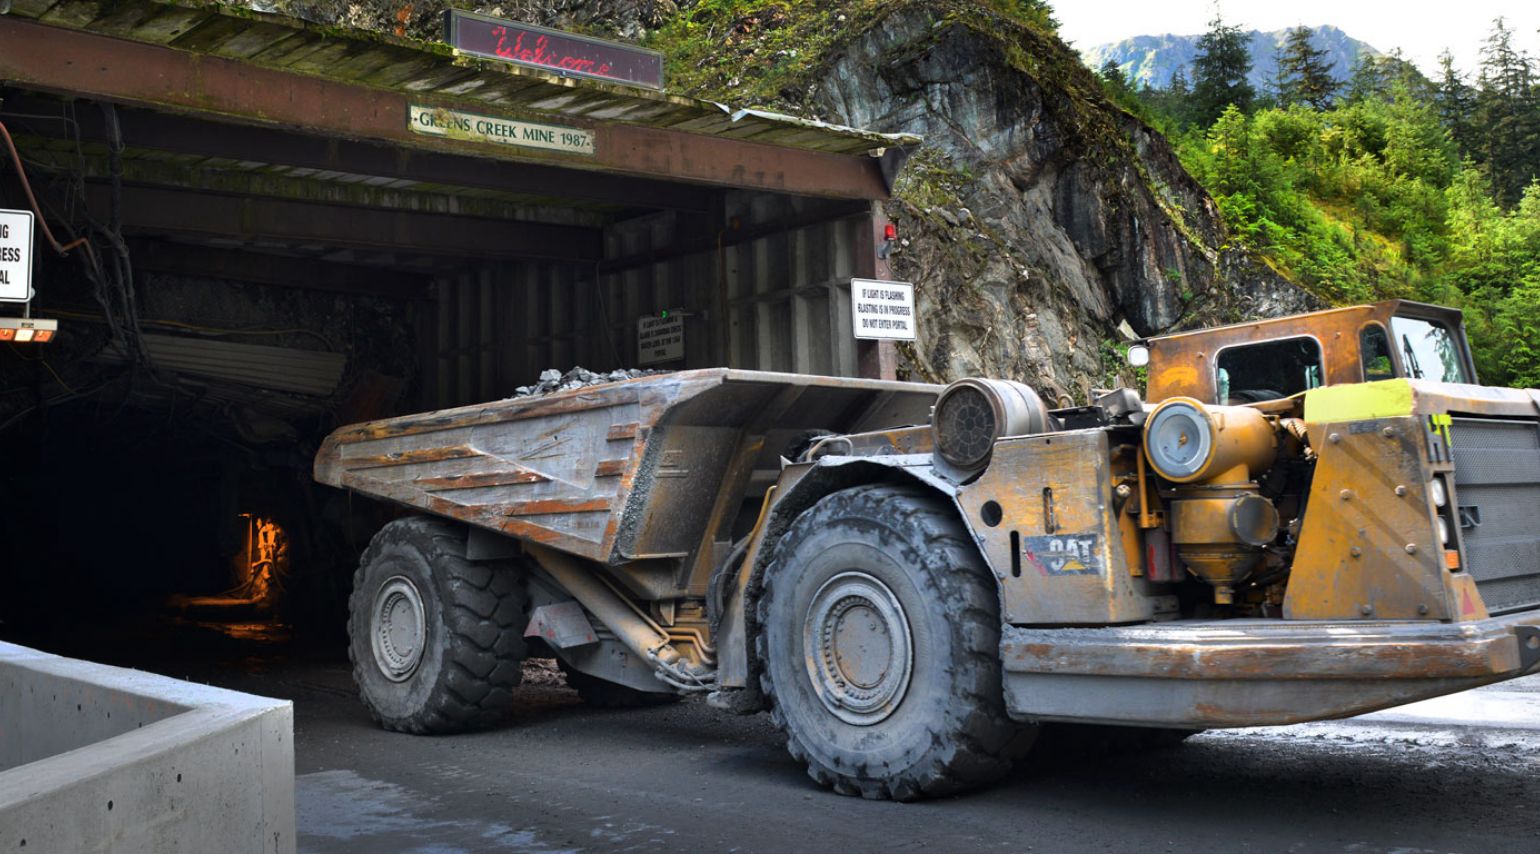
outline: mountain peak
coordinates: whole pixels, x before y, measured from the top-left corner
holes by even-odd
[[[1186,68],[1189,78],[1191,64],[1197,53],[1197,44],[1202,34],[1142,35],[1081,50],[1082,59],[1092,68],[1099,68],[1109,60],[1117,64],[1134,84],[1159,88],[1169,85],[1172,76],[1178,68]],[[1335,25],[1323,24],[1313,27],[1312,45],[1326,51],[1333,75],[1339,79],[1346,79],[1360,56],[1382,56],[1382,52],[1367,43],[1352,37]],[[1252,70],[1248,80],[1261,92],[1268,88],[1276,73],[1276,55],[1290,31],[1286,28],[1271,31],[1251,30],[1247,32],[1251,46]]]

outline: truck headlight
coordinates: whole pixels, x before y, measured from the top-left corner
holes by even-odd
[[[1166,479],[1179,482],[1191,479],[1204,469],[1214,450],[1214,428],[1202,406],[1195,401],[1179,398],[1161,405],[1146,427],[1145,444],[1148,457],[1153,468]]]
[[[1274,425],[1259,410],[1244,406],[1207,406],[1192,398],[1178,397],[1169,399],[1157,406],[1147,421],[1144,436],[1145,453],[1151,465],[1159,475],[1175,483],[1243,482],[1271,466],[1277,457]]]
[[[955,382],[941,392],[934,409],[932,423],[933,440],[938,456],[958,474],[968,474],[982,469],[988,463],[995,441],[1006,436],[1030,435],[1043,432],[1050,426],[1047,407],[1031,387],[1017,382],[969,378]]]
[[[1449,545],[1451,535],[1450,526],[1447,518],[1441,514],[1436,517],[1438,530],[1442,544]]]
[[[1447,491],[1442,479],[1438,477],[1434,477],[1430,483],[1434,505],[1439,508],[1445,507],[1447,503]]]

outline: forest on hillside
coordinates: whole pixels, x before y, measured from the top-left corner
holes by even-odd
[[[1481,379],[1491,385],[1540,387],[1540,88],[1536,60],[1524,47],[1540,38],[1515,32],[1501,19],[1494,21],[1475,69],[1459,69],[1446,51],[1432,79],[1396,54],[1363,58],[1344,75],[1329,66],[1305,26],[1291,31],[1277,58],[1280,71],[1261,92],[1246,80],[1250,67],[1242,26],[1215,18],[1191,66],[1161,89],[1134,88],[1116,64],[1097,70],[1113,99],[1171,139],[1184,165],[1216,199],[1232,239],[1254,250],[1285,275],[1333,304],[1397,297],[1455,305],[1465,311]]]

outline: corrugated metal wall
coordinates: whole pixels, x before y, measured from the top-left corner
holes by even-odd
[[[438,283],[436,320],[424,347],[423,404],[434,409],[506,397],[550,366],[564,370],[577,364],[597,371],[637,366],[637,320],[665,309],[684,312],[686,359],[664,368],[730,367],[847,376],[856,374],[855,343],[850,334],[850,285],[861,230],[872,227],[864,214],[820,221],[802,215],[807,201],[783,196],[729,193],[722,221],[738,226],[716,231],[669,211],[622,222],[606,230],[604,262],[594,265],[524,262],[491,264]],[[797,225],[781,231],[775,224],[787,222]]]

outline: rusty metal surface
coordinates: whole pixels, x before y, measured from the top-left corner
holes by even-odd
[[[1451,507],[1463,506],[1459,457],[1429,431],[1432,420],[1450,415],[1505,419],[1510,424],[1527,422],[1540,431],[1540,392],[1410,380],[1409,415],[1342,423],[1314,423],[1309,426],[1310,441],[1319,458],[1285,602],[1285,617],[1297,619],[1342,618],[1468,619],[1485,615],[1487,608],[1474,582],[1464,571],[1473,566],[1462,528],[1452,524],[1452,566],[1437,538],[1435,517],[1426,485],[1437,474],[1444,474]],[[1505,478],[1517,488],[1508,498],[1521,501],[1534,494],[1520,482],[1535,466],[1532,446],[1526,459],[1515,459]],[[1533,575],[1540,567],[1519,564],[1482,567],[1484,576],[1499,581]],[[1488,451],[1465,454],[1464,465],[1502,466]],[[1540,512],[1538,506],[1513,510],[1521,516]],[[1458,449],[1458,430],[1452,439]]]
[[[536,70],[425,51],[413,43],[312,25],[278,16],[234,11],[215,4],[192,7],[140,0],[111,4],[18,0],[9,16],[0,16],[0,78],[28,88],[214,116],[226,121],[298,128],[354,139],[388,141],[408,148],[620,172],[631,175],[840,198],[881,199],[889,195],[878,159],[865,154],[876,148],[917,144],[916,140],[761,116],[734,116],[716,104],[552,75]],[[410,103],[548,120],[583,129],[600,129],[592,157],[426,136],[409,132],[407,117]]]
[[[1448,463],[1436,466],[1429,460],[1421,418],[1402,417],[1329,425],[1317,448],[1318,460],[1284,604],[1285,619],[1447,619],[1456,614],[1447,589],[1443,549],[1437,540],[1434,515],[1426,485],[1436,470],[1449,470]]]
[[[1215,360],[1218,352],[1228,347],[1296,337],[1313,337],[1320,343],[1323,360],[1323,382],[1328,385],[1364,382],[1361,363],[1360,332],[1367,324],[1378,323],[1388,327],[1389,319],[1398,312],[1442,320],[1458,333],[1463,346],[1462,315],[1456,310],[1399,300],[1369,304],[1163,336],[1149,340],[1150,360],[1146,398],[1154,403],[1176,396],[1189,396],[1208,403],[1226,403],[1217,399]],[[1392,359],[1398,376],[1406,376],[1397,348],[1392,348]],[[1472,377],[1470,356],[1466,347],[1461,357]]]
[[[1462,414],[1482,416],[1532,419],[1540,417],[1540,389],[1513,389],[1464,384],[1441,383],[1427,380],[1407,380],[1413,392],[1413,410],[1417,415]]]
[[[938,389],[928,385],[714,369],[674,373],[530,398],[522,398],[343,427],[329,436],[316,456],[315,479],[607,563],[647,558],[684,559],[702,544],[704,532],[740,509],[741,501],[717,501],[720,489],[746,489],[744,478],[724,485],[724,475],[753,418],[771,401],[794,388],[796,403],[775,420],[773,438],[799,429],[866,430],[921,421]],[[778,469],[778,450],[760,434],[748,467]]]
[[[928,425],[922,425],[833,437],[820,441],[810,451],[809,456],[814,459],[824,456],[847,456],[872,457],[896,455],[929,454],[933,451],[933,432]]]
[[[1373,622],[1241,620],[1168,623],[1126,627],[1060,629],[1005,627],[1001,650],[1010,711],[1023,719],[1067,719],[1206,727],[1273,725],[1351,715],[1512,678],[1526,673],[1520,628],[1540,626],[1540,610],[1465,623],[1382,621]]]
[[[1151,619],[1155,610],[1146,582],[1131,570],[1124,530],[1113,492],[1115,481],[1133,481],[1136,448],[1127,444],[1115,460],[1108,431],[1088,430],[1000,440],[996,445],[990,466],[977,480],[960,489],[955,500],[1001,587],[1004,621],[1019,624],[1097,624],[1134,622]]]

